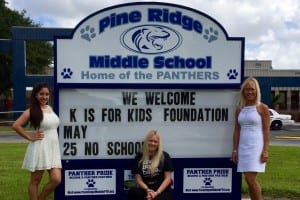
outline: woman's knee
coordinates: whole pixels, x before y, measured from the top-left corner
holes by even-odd
[[[61,179],[56,177],[55,178],[51,178],[50,181],[52,184],[56,186],[60,184],[61,183]]]
[[[32,172],[30,178],[30,185],[39,185],[42,179],[43,175],[43,171],[34,171],[36,172]]]
[[[245,181],[249,184],[247,185],[252,185],[257,183],[256,176],[257,178],[257,173],[245,173],[244,175],[245,177]]]
[[[51,169],[49,173],[50,173],[50,182],[54,185],[59,185],[61,182],[61,170],[57,168],[53,169]]]

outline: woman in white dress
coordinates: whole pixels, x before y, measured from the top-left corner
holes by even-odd
[[[59,118],[48,104],[50,92],[48,85],[41,83],[34,86],[30,99],[30,107],[24,111],[18,119],[14,123],[12,127],[18,134],[28,140],[29,144],[25,155],[22,168],[29,170],[31,175],[28,187],[28,191],[30,200],[45,200],[48,195],[55,190],[55,188],[61,183],[61,161],[57,129],[59,124]],[[49,172],[49,182],[43,187],[42,191],[38,195],[38,188],[45,170]],[[26,132],[22,126],[29,122],[31,127],[35,130],[33,134]]]
[[[268,106],[261,102],[260,88],[257,80],[250,77],[244,81],[241,87],[240,94],[239,104],[235,114],[235,126],[233,136],[233,142],[232,161],[237,164],[237,172],[243,172],[248,187],[251,200],[262,200],[261,187],[257,179],[257,172],[265,172],[265,168],[268,157],[268,149],[270,138],[270,116]]]

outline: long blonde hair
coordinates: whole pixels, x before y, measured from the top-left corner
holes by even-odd
[[[144,140],[142,153],[143,153],[142,157],[140,161],[140,163],[145,162],[143,161],[150,160],[151,160],[150,170],[150,174],[154,174],[155,170],[158,166],[159,165],[161,160],[163,156],[162,144],[160,135],[157,130],[152,130],[150,131],[149,131]],[[151,137],[154,137],[152,136],[156,136],[158,140],[158,148],[154,155],[150,158],[149,151],[149,147],[148,142]]]
[[[244,90],[247,83],[252,81],[253,82],[254,82],[256,89],[256,94],[257,92],[256,96],[255,105],[259,105],[261,102],[261,96],[260,87],[258,82],[254,77],[250,77],[246,79],[243,83],[240,90],[239,95],[239,102],[238,104],[239,108],[243,108],[246,104],[246,99],[244,95]]]

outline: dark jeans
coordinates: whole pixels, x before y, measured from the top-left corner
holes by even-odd
[[[145,190],[141,188],[133,187],[128,192],[128,200],[145,200],[145,198],[147,194]],[[172,190],[169,188],[168,188],[165,190],[156,197],[155,200],[173,200]]]

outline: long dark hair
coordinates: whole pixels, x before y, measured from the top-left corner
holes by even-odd
[[[48,89],[50,93],[50,89],[49,86],[45,83],[39,83],[34,86],[30,97],[30,108],[29,106],[30,112],[30,117],[29,122],[30,120],[30,126],[34,128],[34,129],[38,129],[40,128],[40,124],[43,119],[43,113],[39,102],[37,98],[36,97],[40,90],[44,88],[48,88]]]

